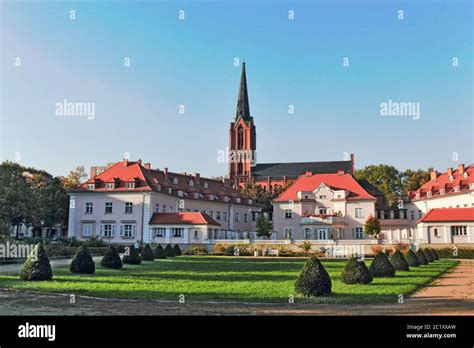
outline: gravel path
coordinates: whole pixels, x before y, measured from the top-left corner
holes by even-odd
[[[474,295],[473,291],[474,271],[474,261],[462,260],[459,265],[433,283],[407,299],[403,303],[383,304],[333,305],[319,304],[282,304],[224,303],[206,302],[181,304],[176,302],[104,299],[76,296],[75,303],[70,303],[69,295],[52,294],[10,290],[0,290],[0,315],[126,315],[130,314],[139,315],[381,315],[474,315]]]

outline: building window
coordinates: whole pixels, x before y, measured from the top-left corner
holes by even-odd
[[[221,220],[221,212],[217,211],[216,214],[216,218],[217,220]]]
[[[169,211],[172,212],[173,212],[173,206],[170,205],[169,207]]]
[[[418,218],[419,220],[422,216],[422,211],[420,210],[418,210]]]
[[[131,202],[126,202],[125,205],[125,213],[129,214],[133,213],[133,203]]]
[[[414,220],[415,218],[415,216],[414,211],[410,211],[411,216],[411,220]]]
[[[291,209],[285,209],[285,219],[292,219],[293,217],[293,213]]]
[[[214,218],[214,211],[209,211],[209,216],[212,218]]]
[[[175,177],[173,180],[173,184],[178,184],[179,180],[178,182],[178,178]]]
[[[244,213],[244,222],[249,222],[248,215],[247,213]]]
[[[207,189],[208,189],[208,183],[206,182],[204,182],[204,188]]]
[[[114,235],[114,228],[115,226],[111,224],[102,224],[100,227],[100,235],[103,237],[113,237]]]
[[[292,239],[293,231],[294,230],[290,227],[286,227],[285,230],[285,238],[288,239]]]
[[[438,228],[434,228],[433,231],[433,233],[435,237],[439,237],[439,232]]]
[[[321,200],[326,199],[326,195],[320,195],[319,198]]]
[[[319,209],[319,214],[322,215],[326,215],[328,213],[327,209],[323,208],[321,209]]]
[[[363,208],[355,208],[355,217],[357,218],[361,218],[365,217],[363,215]]]
[[[162,212],[165,213],[166,211],[166,205],[163,205],[162,208]]]
[[[152,228],[152,232],[154,237],[165,237],[166,235],[166,228]]]
[[[92,214],[93,212],[93,203],[91,202],[87,202],[85,206],[85,213],[88,214]]]
[[[184,229],[185,228],[171,228],[171,230],[172,236],[178,238],[183,237]]]
[[[235,213],[234,216],[234,220],[235,222],[239,222],[239,213]]]
[[[357,228],[353,228],[353,238],[358,239],[363,239],[364,236],[363,229],[362,227],[355,227]]]
[[[84,224],[83,225],[82,235],[85,237],[87,237],[92,236],[93,226],[93,224],[91,223],[86,223]]]
[[[451,232],[453,236],[466,236],[467,234],[467,226],[451,226]]]
[[[228,217],[227,212],[223,212],[223,220],[226,221],[228,220]]]
[[[192,187],[194,186],[194,184],[193,180],[190,180],[189,182],[189,186]]]
[[[122,224],[120,227],[121,236],[125,238],[131,238],[136,236],[136,225],[134,224]]]
[[[159,204],[157,204],[159,203],[155,204],[155,212],[159,212]]]
[[[87,184],[87,189],[90,190],[94,190],[95,188],[95,184]]]
[[[125,185],[127,189],[134,189],[135,187],[135,182],[127,182]]]
[[[311,239],[311,229],[309,228],[305,228],[304,231],[304,239]]]
[[[106,202],[105,205],[105,213],[112,213],[113,207],[113,203],[111,202]]]

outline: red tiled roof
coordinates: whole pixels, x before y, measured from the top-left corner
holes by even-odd
[[[276,199],[273,201],[278,202],[282,202],[291,200],[295,201],[299,200],[297,193],[302,191],[307,192],[312,192],[323,183],[334,190],[346,190],[350,192],[346,200],[377,200],[365,190],[362,187],[350,174],[320,174],[308,175],[306,174],[301,176],[286,190]]]
[[[455,187],[459,186],[459,193],[465,193],[463,192],[469,191],[469,187],[471,183],[474,183],[474,164],[469,166],[465,167],[464,171],[466,174],[460,174],[459,169],[453,170],[452,177],[453,177],[451,181],[448,172],[446,172],[438,176],[435,180],[431,180],[422,185],[418,190],[410,192],[410,197],[414,200],[421,200],[428,199],[436,197],[443,196],[440,192],[441,187],[445,189],[444,195],[457,194],[458,192],[455,192]],[[431,190],[431,197],[428,197],[427,194]],[[420,198],[416,198],[417,193],[420,193]]]
[[[154,213],[151,218],[149,224],[158,225],[209,225],[220,226],[220,224],[208,215],[204,213],[200,212],[180,212],[178,213]]]
[[[474,221],[474,208],[436,208],[430,210],[424,217],[418,220],[418,222],[427,222],[460,221]]]

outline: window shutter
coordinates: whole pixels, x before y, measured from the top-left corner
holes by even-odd
[[[115,235],[115,225],[114,223],[111,227],[111,236],[114,237]]]
[[[124,237],[124,225],[120,225],[120,236],[123,237]]]
[[[104,226],[102,223],[100,226],[100,236],[104,236]]]
[[[132,236],[135,237],[136,235],[136,225],[134,225],[136,224],[132,225]]]

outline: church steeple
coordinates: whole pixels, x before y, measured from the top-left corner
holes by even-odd
[[[240,84],[238,99],[237,108],[235,119],[236,121],[240,115],[245,121],[249,121],[251,118],[250,116],[249,103],[247,87],[246,74],[245,63],[244,61],[243,65]]]

